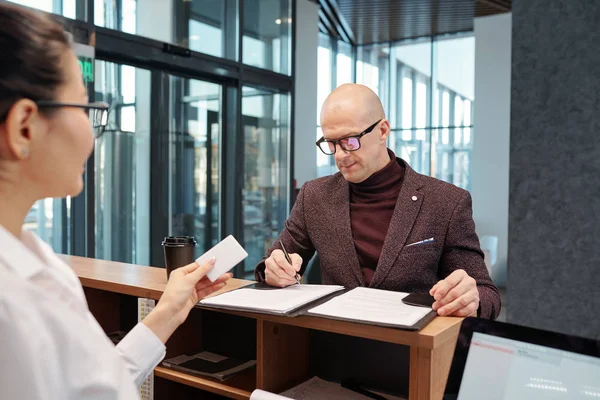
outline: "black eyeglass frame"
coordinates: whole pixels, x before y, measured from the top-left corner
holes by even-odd
[[[361,143],[360,139],[365,135],[373,131],[376,126],[384,119],[382,118],[357,135],[352,135],[348,136],[335,140],[328,140],[322,137],[316,142],[316,146],[326,155],[333,155],[336,153],[338,144],[344,151],[351,152],[356,151],[361,148]],[[343,140],[351,139],[356,138],[358,142],[358,148],[354,149],[346,149],[342,143]],[[334,143],[334,148],[333,152],[327,152],[319,145],[322,143]]]
[[[99,121],[90,121],[93,123],[100,122],[96,125],[93,125],[94,133],[95,138],[99,138],[104,132],[104,130],[108,122],[108,114],[110,107],[108,103],[99,101],[85,104],[69,103],[58,102],[52,101],[35,101],[36,105],[40,108],[55,108],[68,107],[84,109],[88,111],[93,110],[107,113],[101,117]]]

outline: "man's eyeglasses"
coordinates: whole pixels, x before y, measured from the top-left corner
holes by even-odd
[[[358,150],[361,146],[360,139],[365,135],[371,132],[383,119],[380,119],[358,135],[354,135],[345,137],[337,140],[328,140],[323,137],[316,142],[316,144],[323,153],[327,155],[331,155],[335,154],[336,150],[336,146],[338,145],[345,151],[350,152]]]
[[[89,114],[90,121],[91,121],[95,137],[98,138],[103,134],[108,121],[108,117],[109,105],[104,102],[94,102],[86,104],[65,103],[50,101],[39,101],[35,103],[41,108],[52,108],[67,107],[80,108],[86,110]]]

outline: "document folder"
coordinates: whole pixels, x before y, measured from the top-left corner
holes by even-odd
[[[420,307],[404,304],[401,299],[409,293],[387,291],[360,287],[347,291],[342,286],[332,285],[294,285],[284,288],[273,288],[264,283],[257,283],[202,300],[198,303],[199,307],[209,309],[221,309],[291,317],[295,317],[304,315],[371,325],[389,327],[406,330],[418,330],[422,328],[435,318],[437,314],[429,308]]]

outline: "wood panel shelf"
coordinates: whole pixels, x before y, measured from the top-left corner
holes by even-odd
[[[375,388],[404,396],[411,400],[441,400],[448,374],[462,318],[436,318],[420,331],[406,331],[310,316],[289,317],[220,310],[211,310],[195,307],[185,322],[167,342],[167,358],[183,354],[194,354],[203,350],[243,359],[256,358],[257,366],[223,382],[194,376],[160,366],[155,369],[155,399],[192,399],[203,393],[205,398],[249,399],[251,392],[257,388],[274,392],[284,391],[314,376],[323,359],[319,352],[325,349],[333,356],[326,360],[332,380],[339,380],[357,373],[351,367],[356,366],[366,372],[366,366],[381,369],[363,379]],[[166,285],[165,269],[70,256],[60,256],[75,271],[83,285],[90,309],[106,332],[131,329],[137,321],[136,307],[138,297],[159,300]],[[253,283],[245,280],[231,279],[221,291],[228,291]]]
[[[256,387],[256,370],[253,368],[223,382],[209,378],[204,378],[195,376],[160,366],[155,368],[155,376],[200,389],[227,397],[233,399],[248,400],[252,392]]]

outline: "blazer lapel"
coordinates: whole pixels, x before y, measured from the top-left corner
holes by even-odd
[[[381,254],[370,287],[376,287],[382,283],[392,267],[401,250],[404,246],[413,227],[420,210],[424,195],[417,191],[423,186],[417,173],[409,167],[407,163],[404,163],[406,167],[404,181],[401,188],[384,242]]]
[[[339,252],[344,254],[348,263],[341,263],[340,268],[346,269],[347,265],[355,276],[360,286],[365,286],[357,255],[352,233],[350,219],[349,190],[348,182],[340,175],[338,184],[331,194],[331,218],[332,224],[335,228],[336,235],[339,240],[335,245],[339,248]]]

